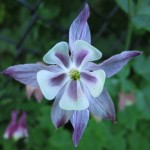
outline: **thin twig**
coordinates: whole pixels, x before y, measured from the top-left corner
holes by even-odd
[[[30,19],[28,24],[27,25],[27,26],[24,31],[21,37],[20,38],[20,39],[17,44],[16,47],[17,50],[16,59],[20,56],[23,51],[22,46],[24,44],[25,40],[27,37],[27,36],[31,30],[34,25],[34,24],[36,21],[38,17],[37,10],[42,1],[43,0],[37,0],[37,1],[34,7],[32,7],[32,13],[31,11],[32,15]],[[25,2],[21,4],[23,4],[27,1],[25,1],[23,0],[23,1],[20,2]]]
[[[18,3],[30,10],[33,10],[33,6],[28,2],[25,0],[17,0]]]
[[[2,41],[8,43],[8,44],[16,46],[17,44],[18,43],[14,40],[7,37],[3,35],[0,35],[0,41]],[[37,50],[25,47],[22,47],[23,51],[24,51],[34,54],[38,56],[40,56],[40,52],[39,54]]]
[[[111,18],[115,15],[119,8],[117,7],[119,6],[115,6],[111,11],[106,17],[105,21],[101,27],[100,29],[95,36],[93,40],[93,43],[96,43],[96,40],[101,37],[101,35],[105,32],[107,27],[109,24]]]

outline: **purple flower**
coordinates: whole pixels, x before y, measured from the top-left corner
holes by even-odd
[[[5,131],[4,136],[5,139],[8,139],[13,137],[14,133],[16,130],[18,126],[17,121],[18,111],[13,111],[11,114],[11,120],[8,126]]]
[[[118,104],[119,108],[120,112],[121,111],[125,109],[126,106],[130,106],[134,104],[135,102],[135,96],[133,92],[127,93],[129,94],[122,92],[120,92],[119,95],[119,104],[118,102],[119,106]]]
[[[13,111],[11,114],[11,120],[8,126],[5,131],[4,136],[5,139],[14,138],[16,140],[17,140],[24,137],[28,137],[28,131],[26,123],[26,113],[24,112],[22,113],[18,121],[17,122],[17,118],[19,113],[18,111]]]
[[[59,105],[62,109],[67,110],[83,110],[88,108],[89,107],[89,103],[88,98],[84,93],[83,88],[87,88],[87,89],[94,98],[99,96],[102,92],[105,79],[105,75],[106,76],[104,71],[100,69],[95,71],[90,71],[83,67],[88,63],[86,62],[97,60],[101,57],[101,52],[86,42],[84,41],[78,40],[74,42],[74,50],[75,48],[74,54],[71,59],[69,56],[69,48],[67,43],[65,42],[61,42],[55,45],[43,58],[46,63],[51,64],[55,64],[61,69],[57,72],[51,72],[47,70],[42,70],[37,73],[37,80],[42,92],[46,99],[50,100],[54,99],[59,92],[60,92],[61,88],[65,89],[63,94],[59,102]]]
[[[35,87],[40,87],[41,90],[45,98],[49,100],[55,99],[51,114],[52,120],[54,124],[57,128],[65,124],[70,120],[72,124],[74,129],[73,136],[73,141],[75,146],[77,146],[86,127],[89,119],[89,112],[91,112],[94,116],[98,118],[109,119],[115,122],[115,111],[114,106],[108,92],[104,89],[104,85],[105,79],[114,75],[119,71],[120,71],[123,66],[127,64],[130,59],[137,56],[142,53],[138,51],[125,51],[119,54],[113,56],[101,63],[96,64],[91,61],[99,60],[102,56],[101,52],[90,44],[91,42],[91,37],[89,27],[87,21],[90,13],[88,4],[85,4],[85,6],[81,12],[73,22],[70,28],[69,33],[69,45],[65,42],[61,42],[57,44],[45,55],[43,59],[45,63],[49,64],[48,66],[41,64],[27,64],[12,66],[7,69],[2,73],[5,75],[10,76],[22,83]]]

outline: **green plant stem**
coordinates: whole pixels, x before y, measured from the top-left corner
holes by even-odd
[[[128,32],[126,40],[125,47],[126,50],[130,48],[131,41],[132,37],[132,30],[133,32],[132,28],[133,29],[131,20],[132,16],[131,4],[131,0],[128,0],[128,9],[129,19],[128,28]]]
[[[136,10],[137,12],[139,10],[142,2],[142,0],[138,0]]]
[[[129,21],[128,28],[128,32],[126,40],[125,49],[125,50],[129,49],[131,43],[132,35],[132,25],[131,21]]]

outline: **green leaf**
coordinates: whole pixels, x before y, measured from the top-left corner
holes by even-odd
[[[150,68],[148,64],[150,64],[150,57],[146,57],[143,55],[139,57],[137,58],[139,59],[135,59],[133,64],[133,68],[137,74],[138,74],[148,81],[150,81],[150,76],[149,78],[150,72]]]
[[[48,19],[49,19],[49,20],[54,18],[58,16],[60,12],[60,7],[57,7],[57,5],[51,5],[50,8],[46,6],[45,5],[47,4],[43,4],[41,5],[40,6],[40,7],[38,11],[39,11],[39,13],[43,18]]]
[[[84,149],[89,150],[93,149],[93,147],[96,149],[100,149],[104,148],[107,142],[107,140],[111,138],[110,135],[111,137],[109,122],[101,121],[102,122],[97,122],[93,119],[91,119],[88,124],[87,128],[86,128],[81,140],[79,144],[79,149],[82,150]]]
[[[130,107],[126,107],[125,110],[121,111],[118,115],[118,123],[123,126],[127,129],[134,130],[136,129],[137,122],[143,117],[141,113],[136,107],[137,106],[132,106]]]
[[[136,12],[134,16],[133,16],[131,20],[132,20],[132,22],[136,29],[143,29],[149,31],[150,31],[150,1],[148,0],[139,0],[137,3],[136,8]]]
[[[131,81],[133,80],[127,79],[121,79],[120,82],[121,86],[121,90],[126,92],[130,92],[134,90],[135,88],[135,86],[133,82]]]
[[[150,18],[150,1],[148,0],[139,0],[138,4],[137,2],[137,6],[138,10],[137,8],[137,14],[140,15],[149,15]]]
[[[69,132],[61,128],[58,130],[56,131],[58,132],[54,132],[56,133],[52,135],[48,142],[50,142],[50,144],[53,148],[54,149],[60,150],[64,149],[65,150],[67,147],[69,150],[73,149],[73,145],[71,135]]]
[[[112,79],[107,79],[105,83],[105,86],[106,88],[109,92],[112,97],[116,96],[117,95],[119,90],[120,90],[120,82],[119,84],[120,80],[114,77],[110,78]]]
[[[126,148],[126,144],[124,139],[123,136],[117,135],[113,136],[113,134],[110,139],[109,138],[106,144],[106,146],[108,149],[117,150],[125,150]]]
[[[128,76],[130,72],[130,65],[128,64],[124,67],[123,68],[117,75],[118,77],[119,75],[119,78],[123,79],[128,77]]]
[[[129,3],[128,5],[129,0],[116,0],[117,3],[120,8],[127,13],[129,12]],[[135,9],[135,5],[132,0],[130,0],[131,4],[130,8],[131,6],[131,10],[134,10]]]
[[[132,17],[132,21],[133,25],[137,28],[135,29],[144,29],[148,31],[150,31],[150,16],[146,15],[140,15],[142,14],[135,16]]]
[[[130,0],[130,12],[129,9],[129,0],[116,0],[117,3],[123,11],[127,13],[131,18],[132,23],[137,30],[145,29],[144,30],[150,31],[150,1],[148,0],[140,0],[137,2],[136,3],[132,0]]]
[[[146,119],[150,118],[150,98],[149,100],[150,94],[149,89],[149,85],[143,89],[139,90],[137,90],[135,91],[136,101],[137,108],[141,111],[142,111],[143,114],[145,119]]]
[[[141,149],[145,150],[149,150],[149,148],[150,148],[148,139],[147,139],[142,135],[139,133],[135,132],[133,133],[132,133],[128,135],[129,137],[128,136],[129,148],[131,150],[143,150]]]

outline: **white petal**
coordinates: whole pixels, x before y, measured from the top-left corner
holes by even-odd
[[[67,78],[66,74],[62,73],[54,73],[44,70],[42,70],[38,72],[37,75],[37,80],[41,90],[43,94],[46,99],[51,100],[55,97],[63,85],[67,82],[68,78]]]
[[[102,56],[101,52],[97,49],[88,43],[84,41],[80,40],[77,40],[74,44],[75,48],[74,55],[74,63],[78,66],[82,65],[89,61],[94,61],[100,59]]]
[[[53,48],[49,50],[47,54],[45,54],[44,58],[43,56],[43,61],[48,64],[56,64],[61,66],[61,67],[63,66],[68,67],[69,65],[69,60],[70,62],[69,57],[69,51],[68,44],[65,42],[60,42],[56,44]]]
[[[70,81],[67,85],[67,86],[61,99],[60,100],[59,105],[62,109],[69,110],[83,110],[87,108],[88,108],[89,104],[89,103],[81,88],[80,82],[78,81]]]
[[[81,82],[85,85],[86,85],[90,92],[93,97],[98,97],[102,91],[103,89],[104,84],[106,75],[104,71],[102,70],[96,70],[98,71],[89,72],[87,71],[81,72]]]

